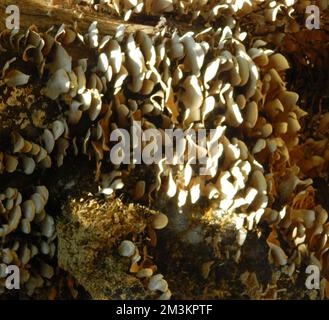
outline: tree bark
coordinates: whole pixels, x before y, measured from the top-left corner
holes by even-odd
[[[68,8],[64,8],[52,5],[41,0],[17,0],[14,4],[20,9],[20,28],[25,30],[32,25],[36,25],[41,30],[47,30],[53,26],[64,23],[71,26],[74,22],[78,22],[78,27],[80,32],[86,32],[93,21],[97,21],[100,32],[107,34],[114,34],[118,26],[123,25],[126,27],[126,32],[130,33],[139,30],[143,31],[148,34],[154,33],[154,27],[149,25],[129,23],[118,19],[110,18],[108,14],[94,11],[92,10],[83,10],[79,7]],[[0,30],[4,30],[6,27],[6,19],[8,16],[6,13],[7,6],[12,5],[14,1],[10,0],[2,0],[0,4]]]

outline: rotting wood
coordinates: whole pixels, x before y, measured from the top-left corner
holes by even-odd
[[[17,0],[14,4],[20,8],[20,28],[24,30],[31,26],[36,24],[39,30],[47,30],[54,25],[63,24],[72,25],[72,23],[77,22],[78,24],[79,31],[85,33],[93,21],[97,21],[99,30],[103,33],[108,34],[114,34],[118,26],[124,25],[127,33],[132,33],[138,30],[141,30],[148,34],[154,33],[154,27],[149,25],[137,24],[124,22],[118,19],[109,18],[108,14],[94,11],[87,12],[86,10],[83,11],[78,8],[72,10],[50,5],[40,0]],[[8,16],[6,13],[6,7],[13,4],[11,0],[2,0],[0,4],[0,30],[6,29],[6,19]]]

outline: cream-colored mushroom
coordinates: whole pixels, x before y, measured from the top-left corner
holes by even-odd
[[[48,81],[47,84],[46,88],[45,88],[40,92],[53,100],[57,99],[61,94],[68,93],[70,89],[70,79],[67,73],[64,69],[58,69],[52,76]]]
[[[10,70],[6,75],[4,80],[7,86],[10,87],[14,87],[21,86],[27,84],[30,78],[30,75],[25,74],[22,72],[18,70]]]
[[[154,216],[152,220],[152,227],[155,229],[162,229],[166,227],[168,223],[168,219],[167,215],[163,214],[164,213],[159,213]]]
[[[134,254],[136,250],[136,245],[135,247],[134,243],[128,240],[123,240],[125,241],[122,241],[118,249],[120,255],[126,257],[132,257]]]

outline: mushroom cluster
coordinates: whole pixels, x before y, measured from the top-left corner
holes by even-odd
[[[283,139],[287,157],[285,162],[278,157],[270,160],[271,165],[269,179],[271,187],[271,205],[266,209],[262,219],[271,225],[273,229],[268,239],[268,243],[271,249],[270,256],[277,265],[283,266],[286,273],[290,276],[294,276],[294,271],[304,263],[312,264],[318,266],[321,271],[321,296],[324,297],[328,295],[325,291],[328,286],[328,251],[329,245],[328,238],[329,232],[328,213],[318,202],[317,193],[322,192],[315,188],[312,178],[319,177],[327,178],[328,172],[328,161],[325,148],[328,139],[316,139],[310,138],[302,143],[290,145]],[[324,123],[325,115],[320,117],[320,124]],[[321,135],[321,131],[318,127],[315,131]],[[278,239],[280,234],[282,238],[281,243]]]
[[[23,138],[19,133],[15,131],[11,133],[11,143],[8,151],[0,152],[0,172],[3,173],[23,172],[27,175],[32,174],[38,167],[43,168],[50,168],[52,165],[52,160],[51,155],[55,147],[56,154],[54,157],[57,166],[61,166],[69,144],[68,140],[60,135],[64,135],[65,127],[63,122],[57,120],[52,123],[52,130],[45,129],[41,135],[39,144]]]
[[[135,15],[142,14],[156,16],[173,13],[181,15],[189,15],[191,22],[199,17],[210,23],[224,14],[231,16],[237,14],[240,16],[250,13],[255,9],[260,7],[263,11],[266,21],[274,22],[279,12],[287,8],[290,12],[292,6],[298,1],[294,0],[286,0],[282,2],[270,0],[234,0],[230,1],[226,0],[213,1],[205,0],[192,0],[188,1],[180,0],[154,0],[150,1],[134,0],[115,1],[109,0],[84,0],[77,2],[80,4],[88,4],[92,5],[97,9],[108,9],[110,13],[121,17],[126,21]]]
[[[328,168],[328,138],[317,141],[310,139],[300,145],[300,131],[306,112],[298,106],[298,94],[287,89],[285,77],[289,64],[285,57],[261,38],[252,39],[237,23],[239,17],[253,16],[257,30],[268,23],[269,31],[274,33],[283,25],[290,30],[296,30],[296,21],[293,17],[294,10],[301,11],[310,1],[254,1],[181,1],[161,0],[144,2],[140,0],[112,1],[87,1],[98,6],[106,5],[115,13],[127,20],[134,14],[159,15],[172,12],[190,16],[190,20],[201,18],[209,23],[203,30],[182,33],[164,28],[150,36],[141,30],[128,34],[121,25],[113,35],[103,35],[94,21],[86,34],[81,34],[76,26],[65,26],[40,33],[35,26],[29,28],[26,33],[5,30],[0,35],[1,76],[0,85],[10,88],[23,87],[38,83],[37,92],[45,101],[58,106],[60,113],[33,136],[18,130],[12,132],[10,142],[0,149],[0,173],[19,173],[30,175],[38,168],[50,169],[54,164],[62,166],[65,156],[83,154],[96,162],[96,179],[101,193],[110,196],[123,191],[134,201],[145,202],[161,198],[173,198],[179,207],[192,207],[201,202],[214,209],[214,214],[233,215],[238,230],[237,243],[242,246],[249,231],[256,228],[260,221],[267,222],[273,229],[267,240],[270,260],[281,266],[291,275],[304,258],[309,258],[324,269],[323,275],[328,278],[329,270],[328,213],[316,202],[312,176],[325,175]],[[53,256],[55,248],[53,242],[55,235],[53,219],[42,210],[49,197],[44,188],[37,187],[34,194],[20,206],[22,199],[17,189],[7,189],[2,196],[3,214],[8,220],[8,226],[0,229],[4,235],[9,235],[20,225],[23,234],[35,233],[46,238],[32,248],[23,245],[19,239],[7,252],[23,250],[24,266],[38,251]],[[140,257],[137,245],[125,239],[118,247],[119,254],[132,260],[132,271],[139,278],[147,278],[149,291],[162,292],[160,298],[170,298],[171,294],[166,281],[151,268],[138,265]],[[159,214],[153,221],[152,229],[163,229],[168,223],[167,215]],[[320,120],[319,133],[328,137],[329,118],[326,113]],[[112,137],[117,129],[125,129],[129,134],[129,140],[117,146],[120,136]],[[29,293],[42,282],[31,280]],[[142,156],[142,165],[138,165],[140,155],[134,153],[139,146]],[[37,193],[43,202],[43,207],[37,209]],[[279,234],[285,239],[286,244],[279,243]],[[325,10],[329,4],[322,0],[321,5]],[[256,6],[262,9],[257,13],[252,12]],[[52,270],[46,263],[43,270]],[[44,227],[50,232],[43,234]],[[221,20],[222,13],[228,14]]]
[[[151,292],[151,296],[155,297],[160,300],[169,300],[171,296],[171,292],[168,287],[168,284],[163,275],[159,273],[154,275],[154,273],[158,268],[154,265],[147,265],[147,260],[141,261],[141,257],[138,248],[132,241],[128,240],[123,240],[118,247],[118,251],[121,256],[131,258],[131,265],[130,272],[134,273],[136,277],[140,279],[144,282],[146,281],[145,287]],[[158,221],[163,218],[164,214],[160,213],[153,218],[152,226],[159,228],[159,223],[154,224],[154,221]],[[163,228],[166,226],[162,223],[161,228]]]
[[[46,186],[38,186],[33,189],[31,196],[23,195],[17,188],[7,188],[0,193],[0,228],[1,242],[0,261],[1,263],[0,292],[4,294],[5,288],[5,283],[7,275],[5,271],[6,267],[13,264],[19,267],[20,271],[20,287],[25,289],[26,294],[33,295],[36,289],[46,285],[54,275],[54,270],[50,262],[54,256],[56,251],[56,247],[54,241],[56,237],[54,218],[45,211],[45,206],[48,200],[49,194]]]
[[[327,140],[325,136],[328,129],[328,122],[326,114],[320,116],[315,132],[322,137],[310,138],[305,141],[300,141],[300,130],[303,125],[303,119],[308,114],[297,105],[299,97],[297,93],[286,90],[285,72],[289,67],[289,63],[282,54],[277,53],[268,57],[260,46],[257,50],[251,48],[249,52],[255,63],[260,69],[260,80],[251,103],[254,116],[244,123],[244,134],[248,138],[248,146],[258,162],[267,165],[265,176],[269,201],[261,220],[270,224],[273,228],[267,240],[270,260],[279,266],[284,266],[284,270],[289,276],[293,275],[296,267],[306,262],[318,265],[322,272],[323,286],[326,286],[328,273],[327,269],[328,231],[328,212],[318,204],[315,196],[316,190],[313,186],[313,177],[327,177],[328,159],[326,152]],[[279,234],[283,237],[284,241],[279,241]]]
[[[243,141],[231,134],[226,134],[227,127],[235,130],[243,125],[244,117],[252,128],[258,113],[256,103],[251,99],[255,94],[259,71],[243,44],[244,34],[227,26],[216,30],[209,28],[196,35],[190,32],[180,36],[175,32],[170,38],[159,32],[152,38],[141,31],[126,36],[120,27],[115,36],[100,36],[95,22],[84,37],[64,25],[52,37],[49,33],[39,34],[33,27],[25,35],[15,34],[2,34],[3,43],[23,43],[22,59],[35,63],[40,78],[46,77],[46,86],[40,90],[40,94],[61,104],[64,111],[65,120],[57,120],[41,135],[42,154],[46,155],[47,162],[37,153],[36,159],[23,155],[23,172],[32,173],[36,162],[40,161],[48,168],[51,164],[49,155],[57,145],[56,159],[60,166],[69,147],[76,153],[80,151],[94,157],[97,163],[97,177],[101,175],[101,166],[106,167],[110,154],[112,162],[116,163],[112,153],[108,134],[117,128],[125,128],[130,131],[135,121],[140,121],[142,134],[148,129],[157,129],[164,141],[170,141],[166,129],[180,129],[184,131],[184,138],[180,140],[170,165],[165,157],[155,165],[153,182],[148,185],[142,181],[137,182],[134,197],[137,201],[146,194],[158,191],[164,183],[169,197],[177,195],[179,206],[183,206],[189,197],[193,205],[201,197],[218,200],[220,209],[228,211],[237,209],[253,211],[261,215],[267,204],[265,181],[262,167],[254,158]],[[136,166],[132,163],[122,170],[118,164],[102,181],[103,189],[115,190],[124,187],[123,177],[129,177],[129,173]],[[70,135],[68,127],[80,123],[84,113],[88,116],[90,124],[83,137]],[[68,52],[70,44],[86,46],[87,53],[74,61]],[[13,137],[15,152],[25,151],[23,138],[16,133]],[[208,130],[203,140],[197,141],[190,132],[201,130]],[[96,63],[89,65],[87,55],[98,55]],[[256,43],[252,51],[254,56],[263,50],[256,48],[262,44]],[[149,147],[150,139],[142,143],[142,152]],[[9,66],[7,72],[18,70]],[[203,160],[204,166],[194,164]]]

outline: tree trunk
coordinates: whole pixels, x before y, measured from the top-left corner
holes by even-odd
[[[148,34],[154,33],[154,27],[147,25],[128,23],[121,20],[110,18],[104,13],[92,11],[88,8],[82,11],[81,7],[75,7],[74,5],[70,8],[60,7],[56,5],[52,5],[51,1],[33,0],[19,0],[15,1],[15,5],[19,7],[20,13],[20,25],[21,29],[26,29],[32,25],[36,25],[39,30],[45,31],[56,25],[64,24],[71,25],[76,21],[78,24],[78,30],[83,33],[87,31],[90,25],[93,21],[97,21],[99,30],[106,34],[114,34],[118,26],[124,25],[128,33],[141,30]],[[5,0],[0,2],[0,30],[4,30],[6,27],[5,21],[8,16],[6,13],[6,7],[14,3],[10,0]]]

